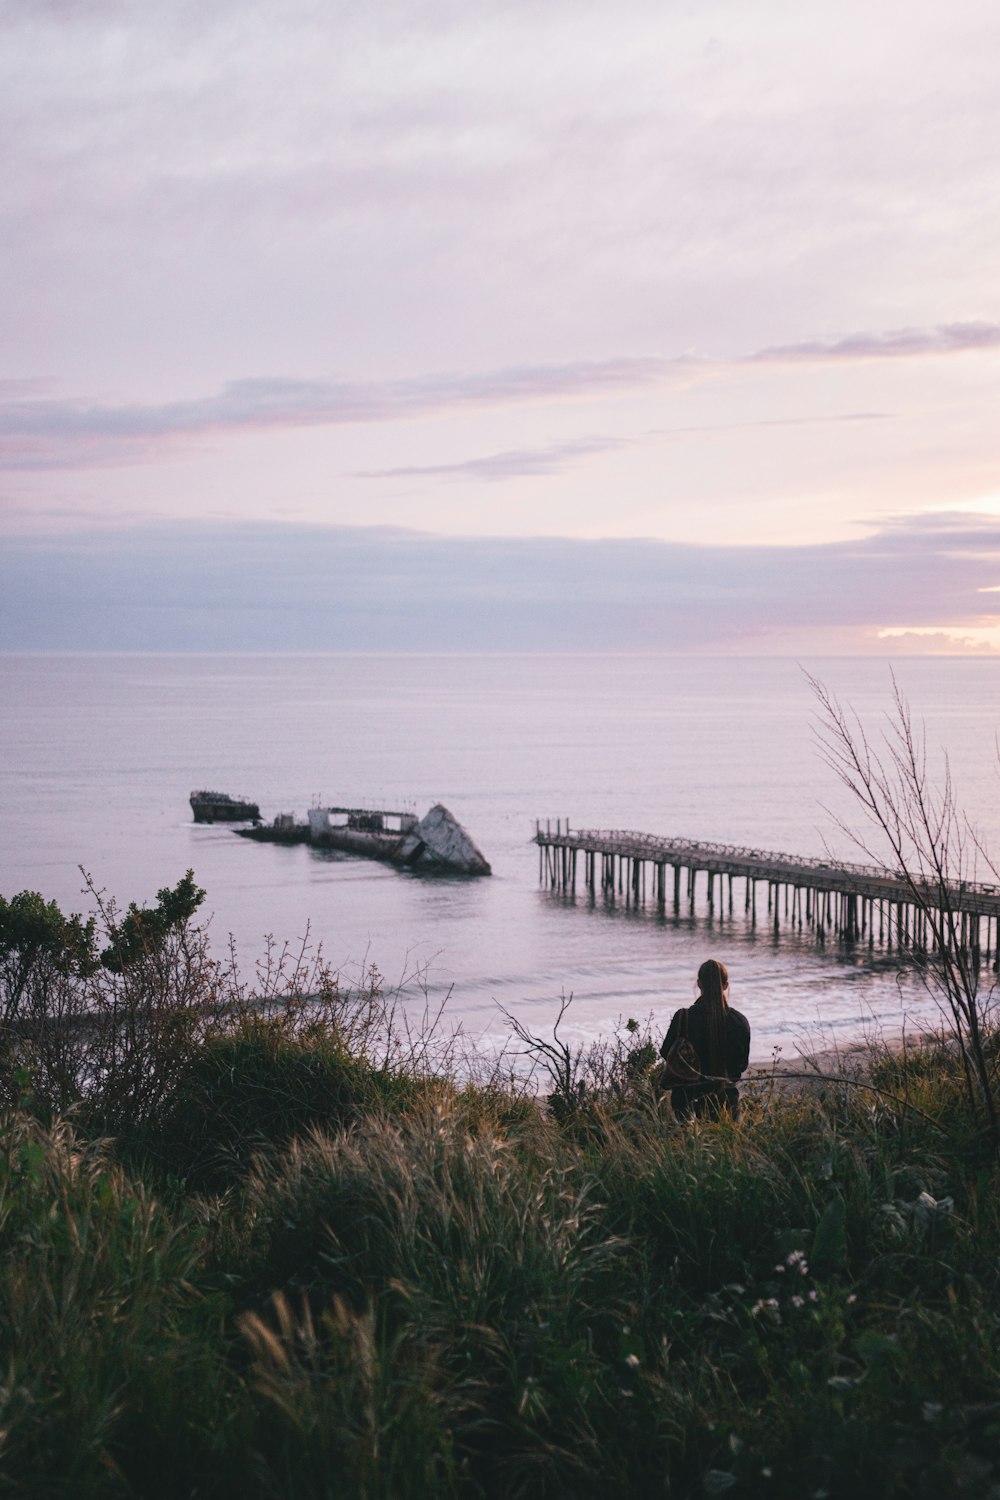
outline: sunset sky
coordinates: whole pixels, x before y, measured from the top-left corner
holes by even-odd
[[[0,0],[0,528],[0,646],[9,649],[613,649],[817,652],[1000,651],[1000,88],[1000,10],[995,1],[763,0],[330,1]]]

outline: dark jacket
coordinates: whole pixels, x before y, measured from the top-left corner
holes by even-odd
[[[735,1115],[739,1092],[733,1087],[746,1068],[749,1058],[750,1026],[744,1015],[728,1006],[725,1015],[724,1058],[724,1073],[730,1084],[708,1083],[673,1088],[671,1092],[671,1100],[675,1113],[680,1117],[702,1113],[702,1102],[710,1098],[719,1104],[726,1104]],[[708,1065],[709,1041],[704,1003],[699,999],[689,1009],[677,1011],[673,1017],[660,1050],[664,1059],[675,1041],[682,1033],[682,1019],[686,1017],[686,1035],[697,1051],[704,1067]]]

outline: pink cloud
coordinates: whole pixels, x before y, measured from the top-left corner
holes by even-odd
[[[446,372],[388,381],[321,380],[280,377],[243,378],[226,384],[215,394],[153,404],[104,404],[78,399],[43,399],[16,384],[0,389],[0,467],[8,469],[81,468],[142,461],[166,444],[202,435],[267,428],[329,426],[410,420],[457,410],[601,397],[689,379],[735,363],[825,363],[829,361],[914,358],[1000,348],[1000,324],[977,322],[852,335],[832,343],[816,341],[767,348],[729,361],[700,360],[692,356],[615,358],[554,365],[522,365],[470,373]],[[518,472],[550,472],[564,453],[544,448],[527,452],[516,450],[467,461],[476,477],[503,477],[510,462]],[[443,476],[466,466],[443,463],[415,472]],[[584,439],[562,446],[569,457],[595,450]],[[885,415],[881,413],[846,413],[826,420],[859,421]],[[622,439],[598,439],[598,446],[618,446]],[[712,430],[709,425],[672,431]]]
[[[465,375],[445,373],[388,382],[343,382],[273,378],[242,379],[225,385],[216,395],[151,405],[103,405],[74,400],[13,399],[0,403],[0,465],[7,468],[85,467],[112,461],[138,462],[163,441],[219,432],[274,427],[326,426],[412,419],[458,408],[493,407],[534,401],[582,398],[659,383],[686,363],[652,358],[622,358],[554,366],[523,366]]]
[[[831,361],[922,357],[1000,348],[1000,324],[985,322],[958,322],[927,328],[906,328],[881,332],[857,332],[832,342],[810,341],[766,348],[747,357],[753,362],[796,362],[817,363]]]

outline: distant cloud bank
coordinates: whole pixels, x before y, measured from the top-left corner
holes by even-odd
[[[656,541],[446,537],[388,528],[173,523],[9,541],[0,559],[0,647],[9,650],[443,651],[488,650],[823,651],[980,648],[1000,616],[989,612],[990,593],[1000,582],[1000,518],[954,514],[900,519],[861,541],[795,547],[674,544]]]

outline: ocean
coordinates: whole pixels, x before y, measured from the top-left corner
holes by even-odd
[[[415,1012],[446,1002],[445,1016],[485,1047],[498,1047],[508,1033],[501,1006],[543,1035],[570,995],[563,1031],[570,1041],[610,1033],[631,1015],[663,1031],[674,1009],[694,998],[694,973],[704,957],[720,957],[731,970],[731,1001],[751,1019],[755,1059],[928,1024],[938,1015],[918,973],[884,952],[747,926],[741,914],[656,910],[557,895],[539,884],[534,820],[568,819],[572,826],[629,829],[801,854],[864,859],[845,828],[863,829],[862,818],[821,758],[809,672],[837,693],[876,738],[891,703],[892,678],[884,661],[544,655],[12,655],[0,656],[0,805],[3,829],[0,894],[34,888],[74,912],[92,909],[79,868],[119,903],[150,901],[191,867],[206,890],[211,942],[221,954],[231,940],[250,973],[268,941],[307,942],[350,980],[373,963]],[[324,802],[425,810],[439,800],[452,810],[493,865],[491,879],[412,874],[341,854],[252,843],[223,826],[194,826],[187,796],[203,786],[256,799],[265,818]],[[947,750],[959,803],[1000,856],[997,737],[1000,726],[1000,661],[909,657],[898,665],[898,681],[926,735],[933,776]]]

